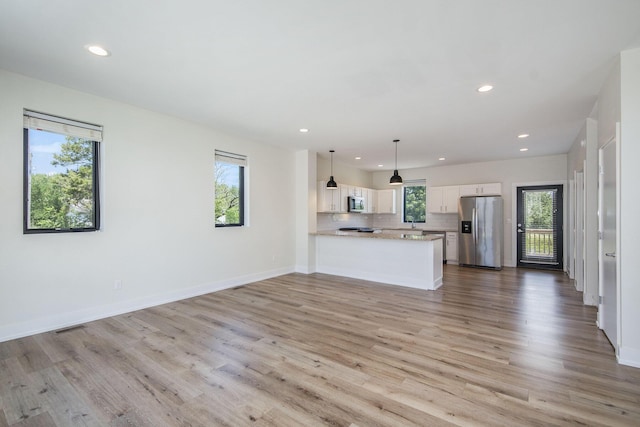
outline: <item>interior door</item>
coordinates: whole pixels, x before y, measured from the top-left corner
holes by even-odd
[[[563,269],[563,189],[562,185],[544,185],[536,186],[517,187],[517,266],[550,269]]]
[[[600,174],[599,179],[600,199],[599,204],[601,237],[600,242],[600,291],[601,301],[598,314],[600,326],[603,330],[612,344],[617,354],[618,350],[617,293],[617,267],[616,256],[617,234],[616,228],[617,222],[616,196],[617,182],[616,142],[614,138],[601,149],[599,154],[600,162]]]

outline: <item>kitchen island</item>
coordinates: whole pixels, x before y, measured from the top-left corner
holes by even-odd
[[[402,232],[394,233],[370,233],[337,231],[333,230],[316,232],[316,272],[325,273],[428,290],[434,290],[442,285],[443,269],[443,258],[441,236],[411,234]]]

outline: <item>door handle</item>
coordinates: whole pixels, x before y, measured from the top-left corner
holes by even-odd
[[[610,257],[616,258],[616,253],[614,252],[610,252],[612,253],[605,253],[605,256]]]
[[[517,232],[520,233],[524,233],[524,230],[520,229],[517,229]]]

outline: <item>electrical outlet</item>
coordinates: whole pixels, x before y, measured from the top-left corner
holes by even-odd
[[[117,290],[121,290],[122,288],[122,280],[118,279],[114,281],[114,289]]]

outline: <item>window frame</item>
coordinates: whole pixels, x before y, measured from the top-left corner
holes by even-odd
[[[427,189],[426,180],[420,179],[422,180],[406,181],[405,182],[402,188],[402,222],[411,224],[412,223],[426,223],[427,211]],[[407,211],[406,206],[407,196],[406,192],[408,187],[424,187],[425,198],[424,201],[424,220],[417,220],[419,221],[411,220],[407,220]]]
[[[215,216],[215,205],[217,195],[215,189],[215,180],[214,183],[214,228],[222,228],[243,227],[247,225],[246,220],[246,188],[247,156],[222,151],[220,150],[215,150],[214,167],[214,173],[215,175],[218,162],[237,166],[238,170],[238,180],[239,192],[238,196],[239,204],[238,208],[239,212],[239,219],[238,223],[225,224],[217,222],[217,218]]]
[[[100,230],[101,209],[100,198],[100,142],[101,138],[89,138],[81,136],[76,136],[92,143],[92,173],[93,227],[57,228],[30,228],[31,213],[30,208],[31,195],[30,191],[30,159],[29,130],[42,130],[37,128],[23,125],[23,234],[41,234],[64,233],[91,232]],[[30,114],[37,116],[43,116],[45,119],[62,125],[71,123],[77,126],[85,125],[90,129],[94,130],[98,128],[101,136],[103,127],[86,123],[46,114],[32,112],[25,109],[24,116],[26,117]],[[49,132],[64,135],[63,133],[53,131],[49,129]]]

